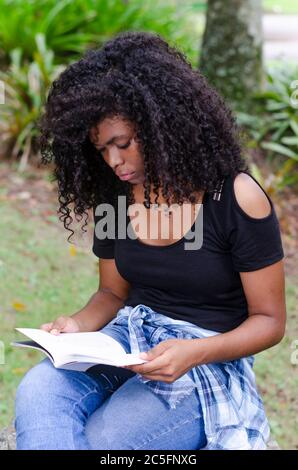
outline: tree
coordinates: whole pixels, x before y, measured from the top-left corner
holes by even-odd
[[[205,31],[203,36],[202,49],[200,60],[200,69],[210,82],[227,100],[233,107],[239,110],[249,110],[251,94],[260,89],[262,82],[262,11],[261,0],[208,0],[208,5]]]

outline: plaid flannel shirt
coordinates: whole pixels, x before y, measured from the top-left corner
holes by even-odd
[[[175,408],[180,401],[196,389],[198,393],[202,409],[207,443],[203,450],[257,450],[266,449],[266,444],[270,435],[270,430],[262,402],[257,390],[253,369],[254,357],[250,356],[227,362],[203,364],[195,367],[172,383],[167,383],[160,381],[151,381],[138,374],[139,379],[150,387],[154,393],[158,394],[171,408]],[[170,339],[182,339],[205,338],[219,333],[201,328],[191,323],[173,319],[154,311],[146,305],[140,304],[134,307],[126,306],[119,310],[116,317],[109,324],[122,325],[128,329],[130,341],[131,353],[136,354],[147,351],[163,341]],[[228,387],[222,379],[223,373],[228,379]]]

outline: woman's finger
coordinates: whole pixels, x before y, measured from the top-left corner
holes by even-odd
[[[60,317],[54,321],[52,327],[52,328],[50,331],[51,334],[58,335],[65,327],[67,323],[67,317]]]
[[[50,332],[50,331],[52,328],[53,322],[49,322],[49,323],[42,324],[40,327],[41,330],[48,332]]]

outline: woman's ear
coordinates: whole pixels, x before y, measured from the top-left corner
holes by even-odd
[[[88,135],[90,140],[92,144],[95,144],[94,137],[95,137],[94,134],[94,128],[91,128],[89,131]]]
[[[90,128],[89,133],[89,138],[92,144],[93,143],[95,145],[97,141],[98,131],[96,127],[97,126],[94,126]]]

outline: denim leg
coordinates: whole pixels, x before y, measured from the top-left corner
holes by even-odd
[[[127,353],[131,353],[130,342],[129,333],[127,328],[126,328],[122,325],[113,324],[113,320],[111,323],[109,323],[100,330],[100,332],[106,334],[114,339],[120,343]]]
[[[86,425],[86,435],[92,449],[113,450],[152,450],[192,450],[199,449],[205,446],[206,442],[202,412],[198,395],[195,391],[187,397],[174,409],[170,409],[167,404],[135,376],[129,379],[108,398],[89,418]]]
[[[88,418],[108,397],[130,377],[132,373],[126,375],[124,373],[117,375],[118,368],[106,368],[101,371],[99,366],[84,372],[56,369],[49,360],[45,359],[30,370],[25,376],[18,387],[15,406],[16,412],[16,418],[15,422],[17,437],[17,449],[37,450],[42,449],[79,449],[89,449],[90,447],[85,435],[85,424]]]

